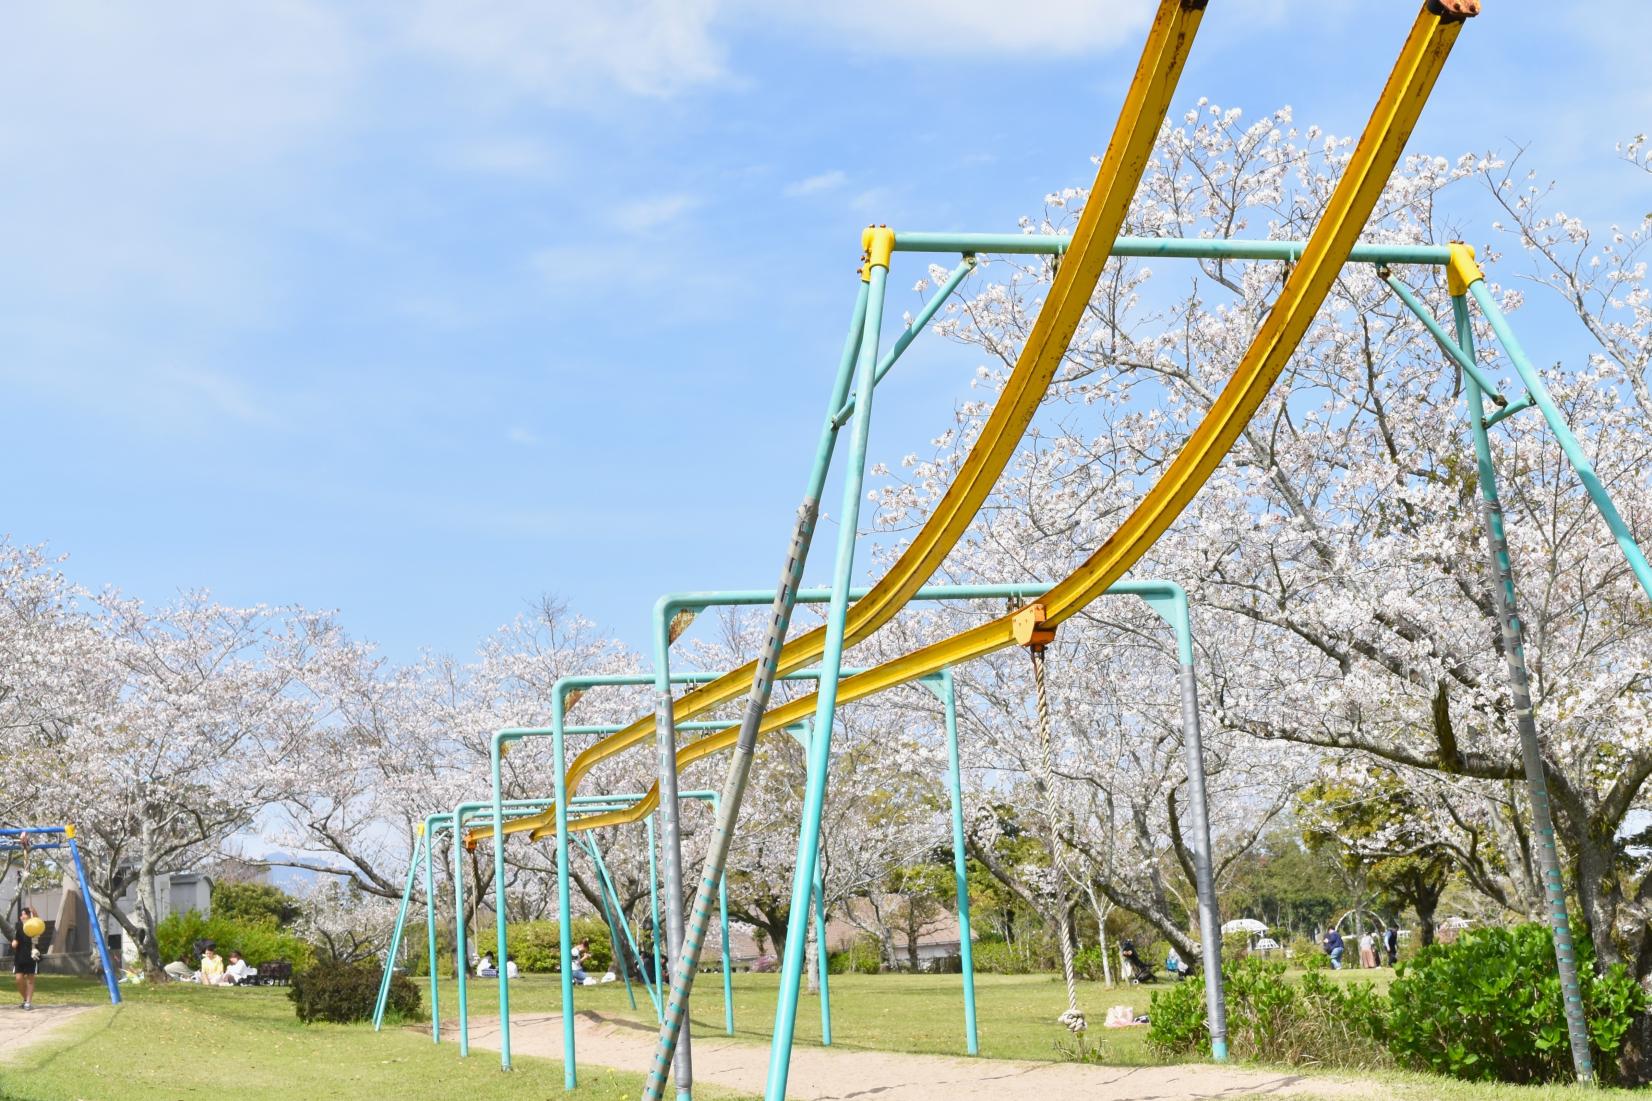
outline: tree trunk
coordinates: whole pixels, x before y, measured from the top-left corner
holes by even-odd
[[[806,994],[818,996],[820,988],[819,969],[822,963],[816,940],[813,936],[805,936],[805,958]]]

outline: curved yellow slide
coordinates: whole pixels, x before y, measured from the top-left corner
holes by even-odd
[[[1232,378],[1164,475],[1111,537],[1081,566],[1041,598],[1047,625],[1058,624],[1098,597],[1151,547],[1202,487],[1245,427],[1302,339],[1375,206],[1460,31],[1462,23],[1423,6],[1353,156],[1305,250]],[[992,653],[1015,643],[1014,613],[935,643],[841,682],[838,702],[851,702],[948,666]],[[581,830],[641,820],[658,804],[657,787],[631,809],[582,817],[569,828]],[[678,754],[678,769],[735,743],[739,727],[729,727],[687,745]],[[760,730],[767,733],[812,715],[816,705],[813,693],[766,712]],[[548,831],[540,827],[531,835],[536,838]]]
[[[1117,127],[1098,168],[1096,179],[1045,301],[1013,371],[980,436],[934,513],[888,573],[847,612],[845,646],[861,641],[890,620],[930,578],[967,529],[1021,441],[1082,319],[1151,154],[1205,6],[1202,0],[1161,0]],[[651,737],[655,720],[650,714],[583,750],[569,765],[566,788],[571,795],[595,764]],[[749,663],[678,698],[673,713],[678,721],[691,718],[747,692],[756,667]],[[802,668],[818,659],[824,648],[825,629],[817,628],[788,643],[780,655],[778,674]],[[506,833],[532,830],[554,821],[554,810],[508,823]],[[492,827],[479,828],[472,837],[491,837]]]

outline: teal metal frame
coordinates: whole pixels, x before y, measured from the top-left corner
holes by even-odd
[[[1643,591],[1652,598],[1652,570],[1578,442],[1524,351],[1481,276],[1469,280],[1462,293],[1452,294],[1454,334],[1447,334],[1413,291],[1385,270],[1384,279],[1465,375],[1465,400],[1473,440],[1494,601],[1500,624],[1500,645],[1504,655],[1513,714],[1526,777],[1537,861],[1547,906],[1575,1075],[1581,1083],[1592,1083],[1596,1078],[1561,863],[1556,843],[1550,799],[1531,697],[1521,622],[1488,429],[1521,410],[1537,407],[1624,555]],[[1511,404],[1478,369],[1468,297],[1473,297],[1514,367],[1525,394]],[[1486,399],[1501,407],[1495,414],[1485,415]]]
[[[495,731],[490,741],[490,770],[493,795],[491,806],[497,809],[510,802],[503,799],[502,758],[511,742],[548,736],[553,744],[555,841],[558,913],[566,916],[571,911],[566,776],[566,736],[570,734],[611,734],[624,728],[612,725],[570,725],[565,722],[569,693],[602,686],[645,686],[655,682],[651,674],[593,675],[563,677],[554,683],[551,694],[550,725],[543,727],[508,727]],[[501,958],[507,950],[507,927],[504,879],[504,833],[494,830],[496,945]],[[559,921],[559,950],[561,959],[562,1005],[571,1006],[574,998],[570,965],[572,945],[569,921]],[[499,982],[501,1070],[511,1070],[509,984],[504,978]],[[574,1024],[571,1014],[563,1013],[565,1090],[573,1090],[577,1083]],[[731,979],[727,973],[726,884],[719,884],[719,898],[724,917],[725,991],[725,1016],[728,1031],[733,1032]],[[727,723],[701,721],[679,724],[683,729],[723,729]],[[613,800],[614,796],[574,796],[571,802],[577,806]],[[655,942],[657,954],[660,903],[657,890],[652,895],[656,931]],[[709,673],[681,677],[682,682],[703,682],[714,678]],[[720,792],[682,794],[686,798],[720,799]],[[656,983],[660,974],[656,953]],[[651,862],[655,850],[650,842]]]
[[[1177,647],[1185,760],[1190,782],[1190,822],[1213,1059],[1225,1062],[1228,1052],[1220,956],[1219,914],[1215,902],[1201,736],[1198,719],[1193,641],[1185,590],[1173,581],[1119,581],[1106,594],[1138,596],[1174,630]],[[806,853],[800,844],[785,954],[799,956],[793,973],[782,967],[768,1085],[770,1098],[783,1098],[801,983],[803,945],[811,910],[809,897],[818,879],[818,821],[814,846]],[[761,589],[668,594],[655,603],[654,632],[657,654],[676,614],[721,606],[759,606],[772,603],[778,594]],[[914,594],[912,601],[984,598],[1036,598],[1051,588],[1048,583],[1011,583],[1005,584],[924,586]],[[960,925],[967,924],[967,881],[958,857],[962,826],[961,782],[953,771],[955,870],[961,888]],[[973,959],[964,979],[970,1053],[979,1051],[975,1028]],[[793,604],[831,602],[833,589],[811,589],[790,593]],[[820,749],[811,732],[808,784],[812,787]],[[949,757],[956,758],[956,711],[949,722]],[[677,964],[680,971],[689,961],[688,951],[697,959],[699,942],[692,940]],[[850,602],[866,596],[867,587],[842,589]],[[829,1031],[829,1004],[823,1001],[824,1031]],[[854,675],[857,669],[838,669],[839,677]],[[808,883],[800,903],[798,883]],[[662,1069],[657,1055],[654,1073]]]

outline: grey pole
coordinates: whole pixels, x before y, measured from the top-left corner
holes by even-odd
[[[656,724],[660,797],[658,814],[660,821],[666,920],[669,958],[677,960],[682,953],[684,934],[682,859],[674,718],[674,704],[669,685],[668,653],[662,645],[656,656],[656,676],[663,687],[658,697]],[[687,1101],[692,1092],[692,1069],[687,989],[673,990],[680,1009],[680,1028],[673,1064],[678,1099]]]
[[[1226,1061],[1228,1055],[1225,1004],[1222,988],[1220,928],[1214,890],[1207,798],[1199,720],[1195,670],[1191,661],[1184,659],[1180,665],[1179,675],[1184,751],[1188,776],[1194,864],[1212,1056],[1215,1061]]]

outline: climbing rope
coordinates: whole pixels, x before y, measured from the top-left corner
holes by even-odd
[[[1034,781],[1048,829],[1048,840],[1052,864],[1054,904],[1068,1008],[1057,1020],[1077,1037],[1087,1029],[1087,1022],[1078,1004],[1067,896],[1067,871],[1064,853],[1057,827],[1057,812],[1053,792],[1053,744],[1045,679],[1045,649],[1054,636],[1054,628],[1043,626],[1044,610],[1042,604],[1033,604],[1016,617],[1017,639],[1027,648],[1032,664],[1040,748],[1040,762]]]

